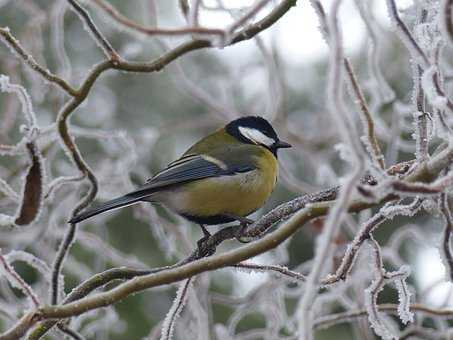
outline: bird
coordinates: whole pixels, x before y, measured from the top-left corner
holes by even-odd
[[[270,196],[276,185],[278,173],[278,165],[277,154],[279,149],[292,147],[289,143],[280,140],[271,124],[265,119],[259,116],[246,116],[236,119],[198,141],[192,146],[178,159],[174,161],[135,190],[78,214],[68,221],[73,225],[96,215],[144,201],[162,205],[190,221],[200,225],[205,237],[211,236],[206,225],[215,225],[238,221],[243,225],[253,222],[246,217],[261,208]]]

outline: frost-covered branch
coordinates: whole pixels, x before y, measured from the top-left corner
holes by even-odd
[[[410,273],[410,269],[405,266],[396,271],[389,272],[384,269],[380,247],[371,234],[369,239],[375,259],[374,269],[375,277],[368,288],[365,291],[365,304],[370,324],[376,334],[384,339],[388,340],[397,338],[393,331],[387,323],[381,316],[377,307],[377,300],[379,292],[383,289],[385,285],[393,281],[398,291],[399,303],[397,310],[401,321],[405,324],[413,321],[413,315],[410,311],[410,294],[407,287],[406,280]]]
[[[348,323],[353,320],[366,317],[368,315],[366,309],[360,310],[355,310],[333,314],[328,315],[317,318],[314,323],[314,328],[324,329],[329,328],[341,323]],[[449,319],[453,318],[453,310],[449,309],[439,309],[433,308],[420,304],[410,304],[410,311],[425,314],[434,317],[440,317]],[[382,313],[397,314],[399,305],[395,304],[377,304],[377,310]]]
[[[366,133],[365,141],[365,145],[369,152],[371,157],[377,168],[384,169],[385,167],[385,160],[375,133],[375,124],[363,93],[353,70],[352,64],[347,57],[343,57],[343,64],[346,71],[347,78],[354,100],[360,110],[362,126]],[[323,6],[319,0],[311,0],[311,3],[318,15],[321,26],[321,31],[325,38],[327,43],[329,43],[331,38],[326,13]]]
[[[76,0],[68,0],[68,1],[72,8],[78,15],[80,18],[88,28],[92,35],[93,35],[94,39],[100,46],[107,57],[114,62],[120,59],[120,57],[110,43],[99,30],[92,19],[87,10],[82,7]]]
[[[6,339],[15,339],[11,335],[23,334],[40,319],[66,318],[74,315],[78,315],[90,310],[110,305],[133,293],[149,288],[183,280],[203,272],[225,267],[239,263],[276,247],[292,235],[309,221],[327,214],[333,203],[324,201],[336,198],[336,190],[330,189],[316,195],[310,194],[278,207],[251,226],[250,230],[263,230],[263,223],[269,227],[286,216],[285,212],[293,216],[276,230],[260,239],[249,244],[227,252],[193,260],[189,257],[190,262],[182,261],[183,264],[161,270],[155,274],[150,274],[127,282],[109,291],[85,298],[78,298],[72,302],[62,305],[45,307],[27,314],[12,328],[2,335]],[[429,180],[433,175],[432,170],[439,171],[448,163],[448,159],[453,158],[453,150],[449,149],[430,160],[424,167],[407,176],[407,180],[414,181]],[[215,244],[219,242],[219,235],[224,235],[225,239],[230,239],[234,237],[234,228],[225,228],[212,236],[205,243],[208,247],[211,242]],[[373,204],[359,200],[353,202],[349,207],[349,212],[358,212],[373,206]],[[311,202],[303,209],[299,206],[294,215],[294,202]],[[41,331],[43,327],[39,327],[33,333]],[[98,280],[92,279],[97,288]],[[38,339],[40,335],[29,339]],[[122,275],[120,270],[116,275]],[[395,199],[391,196],[386,199]],[[315,203],[317,198],[320,203]],[[240,230],[239,225],[235,229]]]
[[[286,267],[274,265],[263,265],[246,262],[242,262],[232,266],[233,267],[243,269],[247,271],[254,272],[254,271],[261,272],[271,272],[276,273],[280,276],[289,278],[295,281],[300,281],[302,282],[306,280],[305,276],[297,272],[290,270]]]
[[[57,85],[63,90],[72,96],[76,96],[77,91],[63,79],[52,73],[36,62],[32,55],[31,55],[24,49],[16,38],[10,32],[9,28],[5,27],[0,27],[0,32],[1,40],[11,49],[28,65],[42,76],[48,81]]]
[[[423,68],[427,68],[430,63],[427,56],[419,45],[414,38],[406,24],[402,21],[398,13],[396,4],[394,0],[386,0],[387,7],[389,15],[395,27],[397,33],[402,41],[403,42],[413,58],[417,60]]]
[[[174,301],[162,325],[161,340],[169,340],[173,338],[175,323],[184,306],[186,303],[188,296],[188,291],[192,279],[190,278],[183,282],[180,286],[178,290]]]
[[[3,268],[2,269],[3,274],[5,275],[12,286],[17,288],[21,290],[31,301],[35,308],[39,308],[41,304],[37,295],[32,289],[24,280],[14,269],[0,251],[0,261]]]
[[[123,312],[118,313],[117,302],[126,300],[122,307],[135,308],[134,293],[147,298],[157,293],[170,310],[152,299],[142,298],[137,313],[153,311],[149,339],[201,338],[238,339],[316,338],[318,329],[348,323],[348,338],[369,339],[376,333],[385,338],[448,338],[453,311],[429,306],[431,294],[443,283],[439,280],[420,292],[412,277],[419,267],[411,254],[414,249],[425,262],[424,247],[438,247],[450,281],[453,267],[451,243],[451,202],[453,147],[450,115],[453,111],[451,82],[452,0],[417,1],[398,11],[399,1],[387,0],[393,33],[368,3],[356,0],[345,22],[340,22],[340,0],[325,11],[322,1],[310,0],[318,17],[321,35],[330,50],[328,59],[321,53],[317,62],[294,60],[292,48],[311,49],[307,31],[292,27],[297,36],[286,49],[290,19],[264,36],[256,36],[284,19],[297,0],[256,0],[247,2],[180,0],[177,5],[153,1],[115,3],[108,0],[65,0],[38,5],[31,1],[0,0],[0,15],[11,28],[0,28],[0,39],[7,48],[1,51],[1,76],[0,121],[0,237],[2,277],[0,281],[0,339],[37,339],[49,336],[83,339],[118,332],[128,336]],[[182,152],[182,148],[228,120],[244,115],[261,115],[271,121],[279,136],[293,145],[291,151],[279,153],[280,174],[279,188],[249,226],[230,225],[210,229],[211,235],[196,247],[199,231],[180,218],[148,204],[139,204],[118,214],[103,214],[86,222],[83,231],[65,221],[92,204],[96,196],[103,201],[131,190]],[[356,37],[349,34],[356,21],[354,15],[365,25],[360,45],[350,48]],[[98,64],[90,64],[100,52],[84,48],[93,41],[104,52]],[[377,304],[385,296],[399,304]],[[443,219],[444,230],[439,232],[439,214]],[[80,19],[66,14],[71,8]],[[63,283],[71,281],[71,292]],[[176,62],[177,69],[166,68]]]
[[[321,281],[324,284],[332,284],[341,280],[346,280],[348,274],[349,274],[356,259],[359,251],[364,242],[370,239],[371,235],[381,224],[397,215],[414,215],[420,208],[422,202],[417,199],[409,205],[401,205],[393,203],[388,203],[381,208],[379,212],[375,214],[361,226],[352,242],[348,245],[347,250],[335,274],[333,275],[329,275]]]
[[[442,193],[439,199],[440,209],[443,215],[445,221],[445,225],[442,238],[441,251],[443,259],[445,259],[446,271],[447,275],[445,276],[451,281],[453,281],[453,256],[451,242],[452,244],[453,224],[453,218],[451,214],[449,199],[449,195],[446,193]]]
[[[38,219],[40,214],[43,203],[43,188],[45,180],[45,164],[38,146],[36,142],[40,132],[36,115],[34,111],[31,99],[25,88],[17,84],[12,84],[7,76],[0,75],[0,91],[16,95],[20,102],[26,124],[22,129],[24,146],[29,158],[30,165],[27,170],[20,197],[20,203],[17,208],[15,215],[11,216],[4,214],[0,214],[0,226],[23,226],[28,225]],[[3,186],[3,191],[10,195],[11,197],[15,198],[14,191],[8,186]]]
[[[150,63],[130,63],[122,61],[110,44],[99,31],[86,10],[82,7],[74,0],[69,0],[72,7],[81,17],[82,21],[86,23],[95,38],[100,44],[110,59],[99,64],[93,69],[82,84],[74,98],[67,102],[60,112],[57,118],[58,127],[57,127],[59,135],[63,143],[64,147],[83,176],[88,179],[91,184],[91,188],[87,194],[79,203],[72,212],[73,216],[88,206],[93,200],[97,194],[98,188],[97,180],[93,173],[83,159],[69,132],[67,121],[72,113],[86,98],[95,82],[102,73],[108,69],[113,68],[129,71],[142,72],[153,72],[159,70],[175,59],[190,51],[201,48],[211,46],[210,41],[198,40],[181,45],[162,56],[155,61]],[[77,226],[72,224],[68,226],[66,234],[61,243],[53,264],[52,279],[52,288],[50,295],[52,303],[56,303],[58,299],[60,284],[60,273],[65,258],[75,238],[76,230]],[[264,18],[257,23],[238,33],[230,44],[233,44],[243,40],[249,39],[263,30],[269,27],[288,11],[295,2],[295,0],[283,2]]]
[[[352,200],[355,188],[362,175],[365,166],[363,154],[357,133],[350,117],[345,108],[342,89],[343,80],[342,76],[343,56],[343,42],[338,20],[338,12],[341,1],[333,1],[331,13],[328,19],[328,28],[331,50],[329,68],[329,79],[327,93],[328,106],[333,119],[339,127],[342,140],[347,146],[351,154],[347,160],[351,169],[350,175],[345,178],[337,199],[329,213],[315,255],[313,266],[307,279],[303,296],[298,307],[299,320],[298,329],[304,340],[309,340],[313,338],[312,330],[313,315],[312,306],[317,296],[319,281],[325,270],[325,264],[330,257],[332,249],[331,244],[336,236]]]
[[[442,3],[443,4],[441,14],[442,26],[440,27],[444,28],[446,34],[451,42],[453,43],[453,0],[443,0]]]
[[[173,36],[194,34],[206,36],[219,36],[223,38],[225,34],[224,30],[216,28],[209,28],[197,26],[191,27],[173,28],[151,27],[147,27],[129,19],[116,10],[111,4],[103,0],[89,0],[93,2],[108,15],[119,24],[127,28],[149,36]]]

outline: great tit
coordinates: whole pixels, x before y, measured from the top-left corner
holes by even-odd
[[[71,219],[68,223],[77,223],[101,213],[143,201],[161,204],[189,220],[200,225],[205,235],[209,233],[204,226],[239,221],[243,224],[247,216],[261,207],[271,194],[276,184],[278,172],[277,152],[281,148],[287,148],[292,146],[280,140],[270,123],[262,117],[248,116],[234,120],[196,143],[185,152],[178,160],[174,161],[136,190],[92,209],[81,213]]]

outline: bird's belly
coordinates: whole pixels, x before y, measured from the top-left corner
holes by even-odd
[[[270,195],[275,186],[275,174],[267,174],[259,170],[256,170],[245,173],[215,178],[209,178],[189,183],[184,185],[179,188],[167,192],[162,202],[170,208],[180,214],[185,215],[205,217],[223,215],[247,216],[262,206]]]

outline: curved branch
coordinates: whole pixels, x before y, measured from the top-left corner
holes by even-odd
[[[444,30],[451,43],[453,43],[453,0],[444,0],[443,3],[441,17],[443,25]]]
[[[300,210],[275,231],[257,241],[228,252],[200,259],[190,262],[191,257],[167,270],[133,279],[107,292],[81,299],[77,297],[73,302],[63,305],[46,307],[25,314],[19,322],[9,330],[0,336],[1,340],[15,339],[22,336],[39,320],[64,318],[83,313],[90,310],[110,305],[121,300],[130,294],[153,287],[183,280],[197,274],[236,264],[276,247],[290,237],[300,228],[308,222],[321,216],[325,216],[332,202],[327,202],[335,199],[338,188],[332,188],[316,194],[311,194],[300,197],[279,206],[265,216],[245,232],[247,236],[255,236],[264,232],[274,224],[292,214],[298,206]],[[407,175],[406,180],[410,182],[419,181],[430,182],[453,160],[453,148],[447,148],[427,162],[422,164],[414,171]],[[349,212],[358,212],[395,198],[393,194],[378,202],[372,203],[359,200],[354,202],[350,205]],[[223,238],[228,239],[234,237],[234,227],[228,227],[211,236],[207,243],[212,242],[219,244]],[[393,175],[407,171],[409,167],[407,162],[393,166],[387,172]],[[116,271],[114,276],[124,277],[121,272]],[[94,278],[89,287],[97,282]],[[32,334],[40,331],[40,326]],[[31,338],[38,339],[40,336]],[[70,301],[65,299],[65,303]]]
[[[325,316],[320,317],[314,321],[313,329],[326,329],[333,326],[341,323],[348,322],[352,319],[367,317],[367,312],[364,308],[360,310],[344,312],[332,314]],[[410,304],[410,311],[423,313],[434,317],[437,316],[452,318],[453,316],[453,310],[449,309],[439,309],[431,308],[421,304]],[[398,314],[398,304],[384,304],[378,305],[378,311],[383,312],[394,314]]]
[[[24,62],[48,81],[55,84],[70,95],[74,96],[78,93],[72,86],[63,79],[52,73],[37,63],[33,57],[22,47],[17,39],[12,35],[7,27],[3,28],[0,27],[0,35],[5,43],[6,44],[17,53],[18,56],[24,60]]]
[[[115,8],[110,4],[103,0],[92,0],[95,4],[114,20],[118,23],[125,27],[144,34],[150,36],[162,35],[171,36],[186,35],[188,34],[217,35],[221,37],[225,37],[225,31],[221,29],[215,28],[209,28],[197,26],[197,27],[169,28],[150,27],[144,26],[130,19],[123,15]]]
[[[95,40],[103,50],[106,56],[110,59],[115,61],[120,59],[120,57],[106,38],[102,34],[96,26],[91,17],[89,13],[75,0],[68,0],[73,9],[79,16],[82,21],[86,24],[93,36]]]

